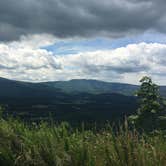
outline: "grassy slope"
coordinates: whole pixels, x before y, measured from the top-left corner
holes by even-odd
[[[135,131],[128,131],[127,125],[116,134],[117,135],[113,134],[111,127],[108,125],[100,131],[96,132],[95,127],[91,130],[85,131],[83,127],[80,131],[77,129],[71,129],[65,122],[58,126],[53,125],[49,127],[47,124],[43,123],[38,126],[37,127],[34,123],[30,129],[22,123],[16,120],[10,119],[6,121],[0,119],[0,166],[15,165],[27,166],[31,165],[50,166],[56,165],[73,166],[123,166],[166,166],[166,138],[164,133],[159,132],[152,135],[148,135],[144,134],[140,135]]]

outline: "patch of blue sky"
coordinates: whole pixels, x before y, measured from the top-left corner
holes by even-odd
[[[142,42],[149,43],[155,43],[166,44],[166,35],[159,33],[144,33],[144,34],[131,37],[122,38],[115,40],[110,44],[112,44],[112,48],[115,49],[120,47],[124,47],[128,45],[129,44],[137,44]]]
[[[80,68],[77,66],[64,66],[64,69],[69,70],[78,70]]]
[[[55,44],[44,47],[43,48],[54,53],[56,55],[63,55],[76,54],[82,52],[87,52],[101,50],[106,50],[115,49],[120,47],[124,47],[129,44],[135,44],[143,42],[150,43],[159,43],[166,44],[166,35],[158,33],[152,34],[154,33],[144,33],[144,34],[136,36],[130,37],[121,38],[113,40],[108,38],[99,38],[91,39],[85,40],[87,39],[81,40],[70,40],[62,41],[55,43]]]
[[[45,47],[43,47],[49,51],[53,52],[54,54],[61,55],[72,54],[76,54],[81,52],[85,52],[99,50],[111,49],[111,45],[112,41],[104,38],[96,38],[98,39],[84,40],[79,40],[73,41],[75,40],[69,41],[61,41],[49,46]]]

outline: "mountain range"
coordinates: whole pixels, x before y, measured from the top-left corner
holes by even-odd
[[[0,104],[4,105],[7,114],[19,116],[25,119],[40,119],[47,118],[51,112],[56,120],[77,121],[85,121],[108,120],[118,118],[132,113],[136,111],[137,107],[137,100],[134,96],[134,92],[140,87],[136,85],[125,84],[121,83],[113,83],[94,80],[77,79],[68,81],[43,82],[39,83],[34,83],[24,82],[0,78]],[[166,86],[161,86],[160,91],[163,96],[166,96]]]
[[[138,88],[138,86],[136,85],[125,84],[119,83],[112,83],[95,80],[76,79],[68,81],[58,81],[52,82],[34,83],[24,82],[12,80],[9,80],[4,78],[0,78],[0,97],[14,97],[16,98],[20,96],[22,99],[22,97],[37,96],[53,96],[58,94],[56,93],[65,93],[70,94],[75,93],[73,94],[80,93],[98,94],[105,93],[117,93],[127,95],[133,95],[134,93]]]

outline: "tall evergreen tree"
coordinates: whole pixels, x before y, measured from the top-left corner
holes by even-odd
[[[141,84],[140,89],[136,92],[136,96],[138,97],[140,105],[137,111],[137,115],[130,116],[129,118],[130,122],[134,123],[136,126],[142,128],[146,130],[151,130],[155,129],[158,125],[158,118],[162,110],[163,110],[162,99],[159,93],[159,87],[155,84],[152,81],[150,77],[145,76],[140,80]]]

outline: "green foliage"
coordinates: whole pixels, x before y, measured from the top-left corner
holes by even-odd
[[[140,99],[141,104],[139,110],[140,113],[145,114],[154,114],[160,111],[161,111],[160,106],[160,102],[159,87],[155,84],[152,82],[151,78],[150,78],[146,76],[144,77],[139,81],[142,83],[140,88],[137,92],[137,95]]]
[[[3,109],[1,105],[0,107],[0,120],[2,118],[3,114]]]
[[[85,130],[83,126],[80,130],[76,129],[72,129],[67,123],[63,123],[57,126],[52,124],[51,126],[46,123],[42,123],[37,125],[34,123],[29,127],[22,123],[17,120],[11,119],[0,121],[0,165],[3,166],[50,166],[94,166],[154,166],[158,165],[165,166],[166,164],[166,141],[165,134],[161,132],[157,132],[150,135],[143,134],[141,135],[137,132],[135,130],[129,131],[127,123],[119,128],[115,133],[108,123],[105,128],[98,132],[93,130]]]
[[[164,109],[164,105],[163,100],[160,95],[159,92],[159,87],[155,84],[152,81],[150,77],[145,76],[140,80],[141,84],[140,88],[136,93],[140,101],[140,106],[137,111],[137,115],[133,115],[129,117],[129,121],[133,124],[135,124],[137,127],[142,128],[145,130],[152,130],[160,126],[158,124],[159,120],[159,116]]]

